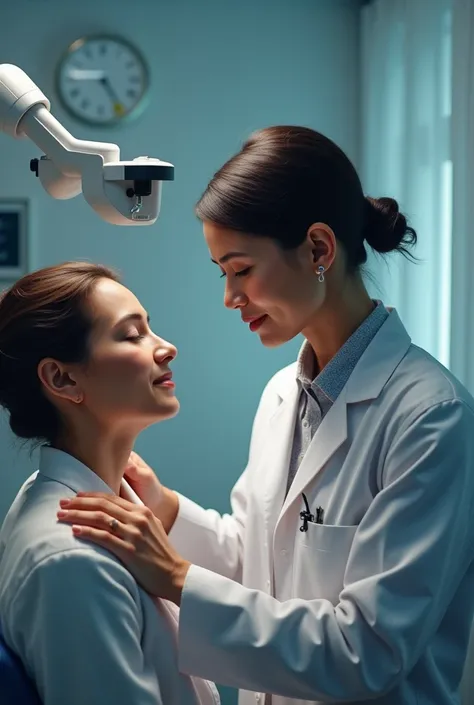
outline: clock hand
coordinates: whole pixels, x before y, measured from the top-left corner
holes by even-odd
[[[105,75],[103,71],[99,70],[75,69],[71,69],[68,73],[68,77],[74,80],[96,80],[103,81]]]
[[[114,110],[115,114],[119,115],[123,114],[124,110],[122,105],[107,76],[103,76],[100,80],[100,82],[111,99],[114,104]]]

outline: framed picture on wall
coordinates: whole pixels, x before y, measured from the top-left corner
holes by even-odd
[[[18,199],[0,199],[0,282],[16,280],[28,272],[28,201]]]

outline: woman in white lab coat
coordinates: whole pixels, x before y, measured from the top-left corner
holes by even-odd
[[[137,433],[151,424],[175,416],[179,407],[169,369],[177,350],[150,330],[144,309],[134,295],[118,281],[117,275],[106,267],[73,261],[28,274],[6,291],[0,301],[0,404],[8,411],[11,430],[22,439],[41,441],[39,468],[22,486],[0,529],[0,630],[9,647],[19,656],[45,705],[218,705],[219,697],[214,685],[179,672],[177,657],[178,610],[175,605],[151,598],[116,557],[93,544],[85,545],[56,519],[60,497],[74,497],[78,491],[96,490],[138,501],[123,477]],[[10,705],[2,691],[0,683],[0,704]],[[150,511],[139,507],[144,516]]]
[[[197,207],[210,255],[226,278],[225,306],[238,312],[265,346],[281,345],[301,332],[305,339],[298,361],[274,375],[265,389],[254,422],[248,464],[231,494],[232,514],[221,516],[160,485],[152,471],[136,456],[131,482],[154,513],[147,526],[129,503],[95,494],[71,500],[65,521],[75,523],[78,534],[117,553],[149,592],[180,604],[180,670],[241,689],[240,705],[287,705],[305,702],[375,702],[381,705],[446,705],[456,703],[474,608],[474,401],[460,383],[426,352],[413,345],[396,311],[370,299],[360,273],[370,247],[379,253],[406,252],[417,239],[393,200],[365,198],[358,177],[348,158],[330,140],[307,128],[275,127],[259,131],[213,177]]]

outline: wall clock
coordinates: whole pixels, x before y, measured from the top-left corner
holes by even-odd
[[[133,44],[121,37],[109,35],[98,35],[81,38],[75,41],[60,60],[57,73],[57,88],[61,101],[70,114],[79,120],[90,124],[107,126],[115,125],[138,115],[145,105],[149,86],[149,73],[147,64],[141,53]]]

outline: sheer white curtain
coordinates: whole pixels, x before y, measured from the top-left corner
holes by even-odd
[[[453,231],[452,254],[453,268],[451,344],[451,368],[474,395],[474,183],[474,0],[453,0],[452,47],[452,103],[453,107],[452,128],[453,188]],[[471,632],[470,650],[467,658],[461,690],[462,705],[474,705],[474,626]]]
[[[418,232],[419,244],[414,253],[422,260],[418,265],[391,256],[385,264],[379,257],[371,257],[368,268],[378,285],[373,292],[398,309],[414,341],[429,351],[449,368],[474,394],[474,0],[375,0],[362,9],[363,133],[362,172],[365,191],[372,196],[388,195],[396,198]],[[461,689],[462,705],[474,705],[474,628]]]
[[[451,74],[451,0],[375,0],[362,9],[362,179],[365,192],[373,197],[390,196],[396,199],[418,233],[419,243],[413,253],[421,260],[416,265],[397,255],[391,255],[385,260],[377,256],[369,258],[368,270],[373,276],[375,286],[367,279],[372,295],[383,299],[386,304],[396,307],[414,342],[427,350],[447,366],[450,361],[451,260],[451,211],[452,171],[450,154]]]
[[[451,337],[451,368],[455,375],[461,379],[470,391],[474,395],[474,0],[453,0],[453,57],[452,90],[453,115],[452,123],[453,189],[453,276],[452,299],[453,303]],[[472,687],[474,692],[474,673],[472,679]]]

